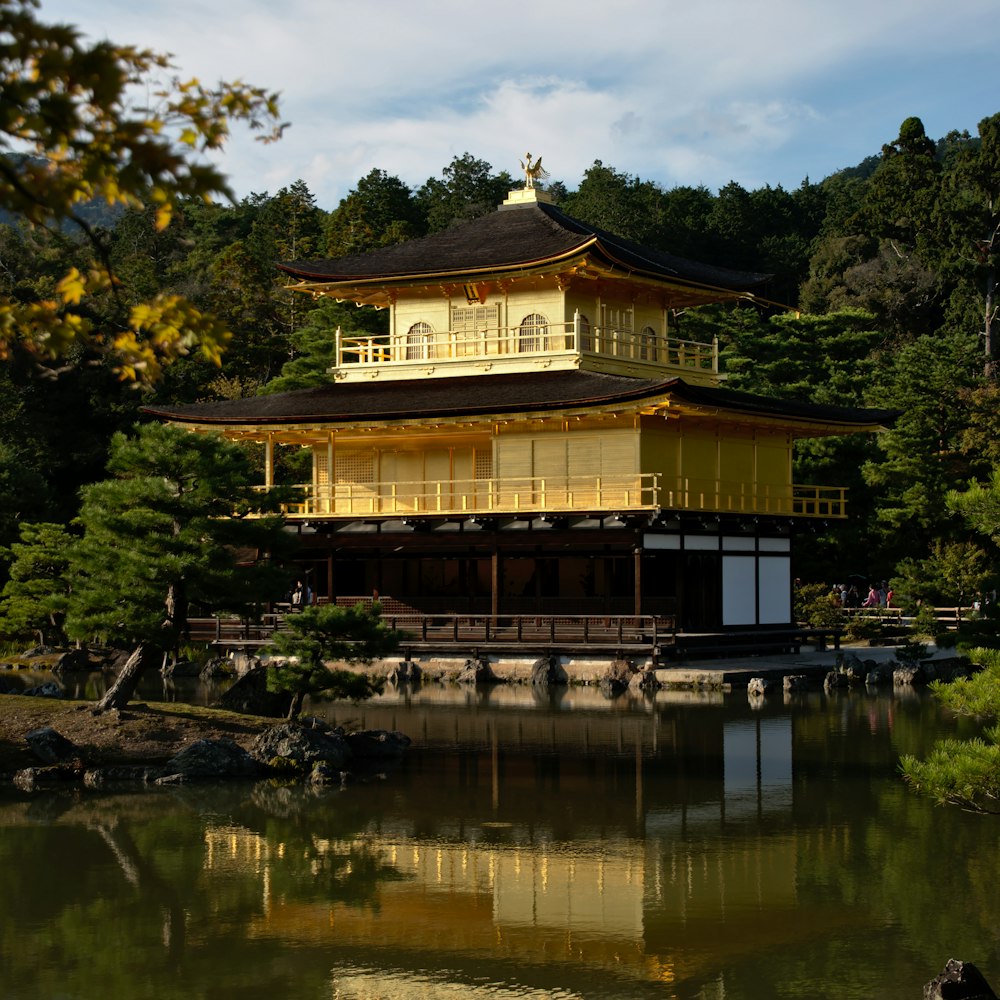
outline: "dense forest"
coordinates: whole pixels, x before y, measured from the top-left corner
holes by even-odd
[[[1000,460],[994,290],[1000,237],[1000,113],[980,123],[977,135],[955,131],[934,142],[912,116],[880,152],[817,183],[807,179],[794,191],[769,186],[750,191],[733,182],[714,193],[704,187],[663,187],[595,161],[574,191],[558,180],[548,187],[566,213],[639,242],[691,259],[773,275],[756,303],[686,312],[672,319],[687,339],[718,338],[729,387],[799,400],[898,409],[901,417],[885,435],[809,440],[797,454],[796,482],[850,487],[850,521],[820,526],[798,544],[797,576],[833,584],[853,574],[897,580],[896,590],[951,604],[963,593],[995,586],[989,571],[999,563],[989,535],[971,531],[948,503],[947,494],[990,479]],[[87,232],[8,216],[0,226],[0,295],[17,302],[53,297],[70,264],[84,275],[97,263],[111,266],[116,292],[92,300],[88,319],[95,329],[117,329],[124,309],[157,296],[180,296],[232,333],[219,367],[210,356],[182,351],[156,380],[126,379],[94,342],[77,344],[49,364],[36,352],[11,350],[0,374],[0,546],[13,542],[22,520],[70,523],[78,513],[80,488],[103,477],[111,436],[137,422],[143,404],[251,395],[316,384],[330,362],[333,329],[379,331],[385,314],[289,293],[274,265],[276,261],[355,254],[434,232],[494,210],[516,181],[467,152],[415,189],[378,168],[361,178],[337,206],[320,207],[304,182],[230,203],[198,196],[178,198],[167,226],[154,205],[87,214]]]

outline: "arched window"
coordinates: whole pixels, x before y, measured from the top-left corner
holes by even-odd
[[[591,325],[588,317],[582,313],[578,315],[578,321],[579,339],[578,350],[583,351],[589,351],[593,350],[593,342],[591,334]]]
[[[547,342],[547,321],[545,317],[536,313],[527,315],[521,322],[519,329],[519,352],[526,352],[541,351]]]
[[[639,337],[639,358],[643,360],[651,360],[655,359],[656,353],[656,334],[653,328],[647,325],[642,328]]]
[[[429,351],[433,336],[433,328],[425,322],[417,322],[412,325],[407,332],[406,339],[406,349],[405,356],[406,360],[422,360],[429,357]]]

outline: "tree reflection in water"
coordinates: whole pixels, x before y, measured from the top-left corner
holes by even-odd
[[[999,830],[981,818],[936,808],[907,792],[894,771],[901,752],[921,752],[942,730],[955,731],[928,699],[861,695],[770,700],[755,711],[740,697],[607,703],[571,689],[556,703],[532,710],[507,693],[498,699],[383,699],[362,709],[364,724],[404,729],[418,742],[398,773],[336,790],[270,783],[100,794],[9,795],[0,801],[0,938],[4,989],[16,997],[248,996],[343,997],[683,997],[870,996],[875,982],[882,997],[912,997],[952,954],[975,962],[995,981],[1000,969],[1000,904],[991,890]]]

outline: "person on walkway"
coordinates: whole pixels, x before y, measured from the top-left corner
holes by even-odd
[[[300,611],[304,607],[312,604],[312,593],[309,585],[298,579],[291,595],[291,603],[293,611]]]

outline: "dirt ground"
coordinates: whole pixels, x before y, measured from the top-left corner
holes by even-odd
[[[121,712],[115,710],[95,716],[92,711],[95,703],[5,694],[0,694],[0,775],[42,764],[28,749],[24,736],[34,729],[49,725],[80,748],[85,765],[153,764],[165,761],[197,739],[227,737],[247,749],[258,733],[279,721],[175,703],[133,703]]]

